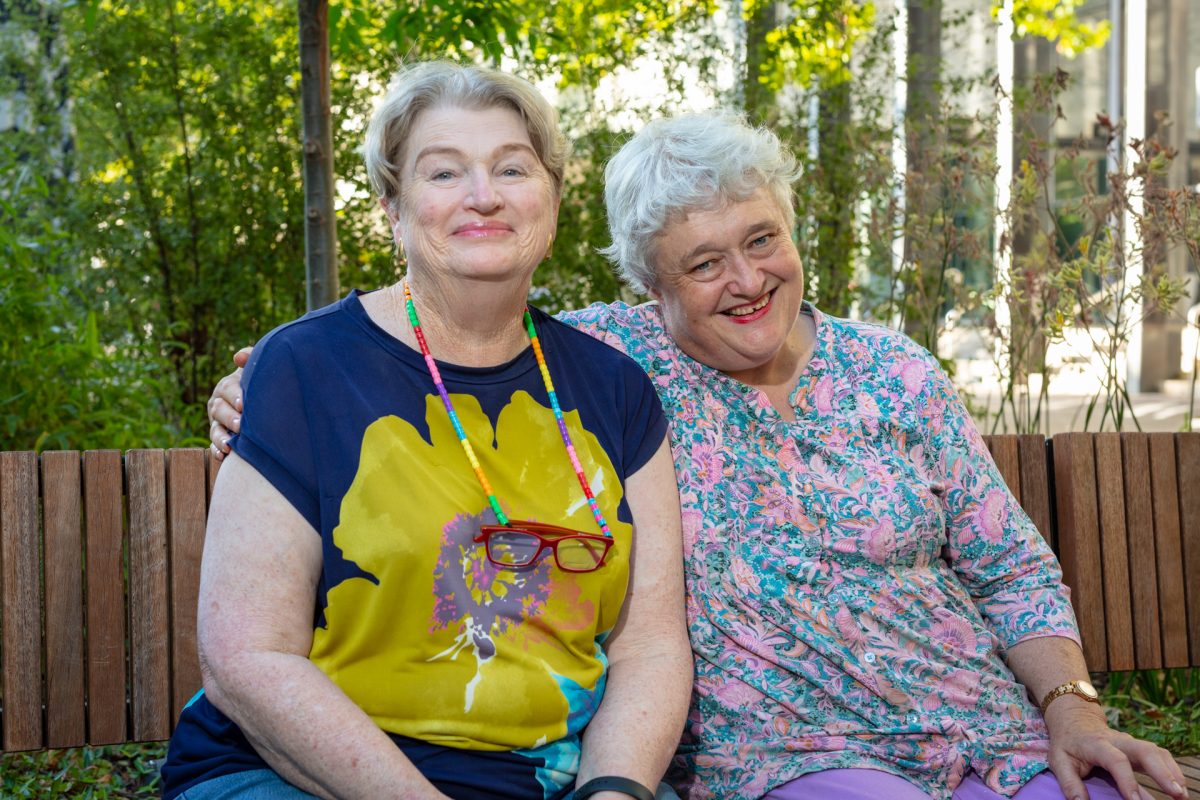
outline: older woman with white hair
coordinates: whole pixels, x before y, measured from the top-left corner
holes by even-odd
[[[1109,729],[1090,684],[1070,603],[1054,556],[1006,487],[955,389],[929,353],[893,329],[828,316],[804,301],[803,270],[792,238],[794,161],[774,135],[729,116],[710,113],[651,122],[618,152],[606,169],[606,200],[613,244],[606,250],[630,285],[655,299],[646,305],[597,305],[559,318],[627,353],[650,375],[668,417],[683,515],[688,616],[696,672],[690,720],[675,760],[675,783],[688,798],[791,800],[814,798],[956,800],[1144,797],[1132,773],[1145,770],[1173,797],[1184,798],[1183,775],[1166,750]],[[217,443],[232,414],[228,381],[213,396]]]

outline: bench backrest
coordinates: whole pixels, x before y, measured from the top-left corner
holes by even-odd
[[[217,469],[202,449],[83,452],[0,452],[0,724],[4,751],[165,739],[187,699],[199,688],[195,610],[207,504]],[[1089,666],[1097,671],[1200,665],[1200,434],[1076,434],[1054,436],[992,436],[987,444],[1011,489],[1059,555],[1077,613]]]
[[[1040,436],[986,436],[992,455],[1006,481],[1058,554],[1078,619],[1089,668],[1098,672],[1200,666],[1200,433],[1066,433],[1044,443]]]
[[[0,453],[0,673],[2,742],[4,751],[166,739],[181,708],[201,684],[196,653],[196,597],[209,491],[215,473],[204,449],[114,451]]]

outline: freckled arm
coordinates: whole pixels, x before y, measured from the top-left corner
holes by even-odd
[[[584,734],[579,785],[596,776],[611,775],[631,778],[654,790],[661,778],[683,731],[693,678],[691,653],[686,631],[682,569],[682,538],[677,486],[668,444],[665,440],[651,460],[626,481],[627,498],[633,515],[634,533],[630,588],[617,625],[605,644],[610,666],[605,699]],[[594,794],[595,799],[628,800],[622,793]]]

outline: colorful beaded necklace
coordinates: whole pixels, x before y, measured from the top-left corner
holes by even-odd
[[[452,403],[447,390],[426,341],[415,307],[409,283],[405,279],[404,286],[405,305],[408,317],[428,369],[461,445],[499,523],[506,526],[510,524],[509,519],[502,509],[487,477],[474,452]],[[531,342],[535,357],[544,382],[563,443],[598,526],[606,537],[611,538],[611,532],[594,496],[566,426],[541,346],[529,311],[527,306],[523,316],[525,329]]]

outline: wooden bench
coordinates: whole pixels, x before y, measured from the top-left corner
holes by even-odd
[[[1200,666],[1200,433],[1067,433],[1047,441],[1039,436],[988,436],[988,446],[1007,483],[1058,554],[1080,626],[1085,655],[1091,671],[1103,672]],[[1200,798],[1200,757],[1180,759],[1192,797]],[[1156,797],[1165,797],[1144,775],[1141,783]]]
[[[217,469],[204,449],[161,450],[0,453],[0,727],[4,752],[166,739],[181,708],[201,685],[195,651],[195,607],[207,504]],[[1088,434],[988,437],[989,448],[1008,484],[1059,555],[1078,616],[1088,663],[1097,672],[1200,666],[1200,434]],[[1183,760],[1193,795],[1200,799],[1200,758]]]
[[[209,491],[215,473],[204,449],[83,452],[0,452],[0,722],[4,752],[167,739],[181,708],[201,685],[196,653],[196,597]]]

